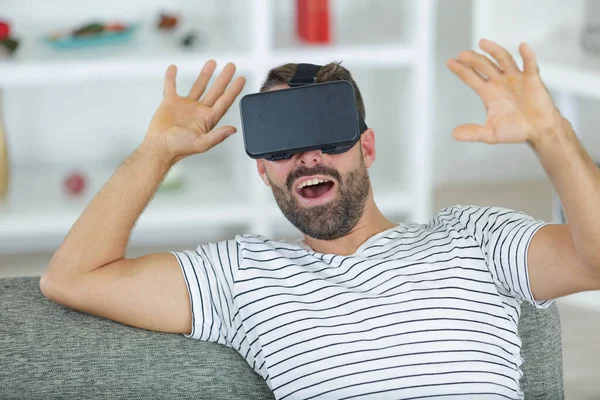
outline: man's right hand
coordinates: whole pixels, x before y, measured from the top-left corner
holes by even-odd
[[[229,85],[237,68],[231,63],[227,64],[211,88],[205,93],[206,87],[216,67],[215,60],[209,60],[204,66],[187,96],[178,96],[176,88],[176,67],[172,64],[166,71],[164,83],[164,96],[163,100],[153,117],[144,140],[144,144],[165,149],[172,164],[190,155],[204,152],[223,141],[229,136],[237,131],[234,126],[225,126],[212,130],[220,120],[242,90],[245,84],[245,77],[238,77]]]

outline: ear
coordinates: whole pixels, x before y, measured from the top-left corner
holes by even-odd
[[[257,166],[257,170],[261,178],[265,184],[265,185],[270,186],[270,184],[269,180],[267,176],[265,165],[263,159],[258,159],[256,160]]]
[[[368,168],[372,165],[375,160],[376,156],[375,143],[375,136],[374,131],[371,127],[361,134],[360,143],[363,157],[364,165]]]

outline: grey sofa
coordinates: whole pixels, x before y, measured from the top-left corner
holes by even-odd
[[[177,334],[167,334],[142,330],[74,311],[58,305],[45,298],[39,290],[39,277],[0,279],[0,399],[252,399],[274,399],[265,383],[235,351],[222,345],[187,339]],[[563,387],[561,345],[558,311],[555,306],[541,312],[530,306],[524,306],[519,330],[523,340],[524,375],[522,384],[527,400],[555,400],[564,398]]]

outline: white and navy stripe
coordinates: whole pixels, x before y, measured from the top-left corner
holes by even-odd
[[[233,240],[199,246],[195,251],[175,252],[183,271],[192,304],[192,331],[187,337],[224,344],[237,350],[254,370],[263,377],[278,399],[376,399],[399,398],[407,399],[452,398],[523,399],[519,384],[521,376],[520,340],[517,333],[521,302],[526,301],[544,308],[551,302],[535,302],[530,289],[527,267],[527,250],[534,233],[545,224],[522,213],[500,208],[467,206],[457,206],[441,210],[428,224],[402,224],[369,238],[351,257],[314,252],[302,242],[291,243],[270,240],[259,235],[239,235]]]

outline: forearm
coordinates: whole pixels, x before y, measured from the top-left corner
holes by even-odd
[[[561,200],[577,252],[586,264],[600,269],[600,216],[598,212],[598,206],[600,202],[600,170],[579,141],[570,123],[563,119],[560,126],[543,135],[532,145]]]
[[[122,164],[89,204],[75,223],[54,255],[46,273],[58,273],[62,276],[78,276],[124,257],[130,234],[137,220],[155,193],[157,188],[172,164],[166,154],[157,147],[142,143]]]

